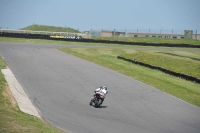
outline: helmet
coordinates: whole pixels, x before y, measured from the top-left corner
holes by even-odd
[[[107,86],[103,86],[102,88],[106,90],[107,90]]]

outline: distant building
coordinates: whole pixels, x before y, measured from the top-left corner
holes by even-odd
[[[112,31],[102,30],[101,33],[101,37],[125,37],[125,32]]]
[[[90,32],[91,31],[83,31],[85,32],[83,33],[88,35]]]
[[[193,31],[194,30],[184,30],[184,37],[188,39],[192,39]]]
[[[195,33],[194,35],[192,30],[185,30],[183,34],[174,34],[172,30],[172,33],[160,33],[162,32],[158,33],[150,33],[150,30],[149,33],[145,33],[131,32],[133,33],[129,32],[128,33],[124,32],[115,31],[103,30],[103,29],[100,31],[91,30],[89,31],[84,31],[85,34],[87,34],[87,37],[91,37],[95,36],[102,37],[150,37],[167,38],[175,38],[173,39],[178,38],[176,39],[186,38],[200,40],[200,35],[199,33],[198,35],[196,30],[196,35]]]
[[[193,34],[192,37],[192,39],[199,40],[200,40],[200,34]]]
[[[153,37],[168,38],[184,38],[184,35],[178,34],[166,34],[152,33],[127,33],[127,37]]]

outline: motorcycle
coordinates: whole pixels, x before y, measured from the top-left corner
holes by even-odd
[[[99,106],[103,103],[105,96],[101,93],[95,93],[94,97],[93,98],[90,102],[90,105],[93,105],[93,103],[95,108],[101,107]]]

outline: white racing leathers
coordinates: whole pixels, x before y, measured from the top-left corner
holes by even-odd
[[[105,96],[104,97],[105,99],[106,95],[108,92],[107,90],[103,89],[101,87],[97,89],[96,88],[95,93],[99,93]]]
[[[94,107],[96,108],[100,107],[100,106],[103,102],[105,98],[107,93],[108,93],[108,91],[102,88],[99,88],[94,91],[95,92],[89,104],[90,106],[93,105],[94,102]]]

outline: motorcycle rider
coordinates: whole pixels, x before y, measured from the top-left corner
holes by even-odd
[[[103,85],[105,86],[102,86],[98,88],[94,91],[94,94],[91,100],[90,104],[91,106],[94,99],[96,94],[100,94],[104,95],[105,98],[106,96],[106,95],[108,92],[107,86]],[[104,100],[105,99],[103,99],[102,104]]]

